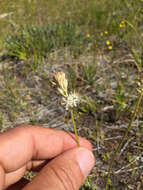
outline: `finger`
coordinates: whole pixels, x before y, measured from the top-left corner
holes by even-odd
[[[33,171],[40,171],[40,169],[48,162],[44,160],[45,161],[31,161],[26,165],[25,165],[19,169],[18,169],[15,171],[5,174],[5,188],[12,184],[13,184],[20,180],[24,175],[27,170],[29,170],[33,169]]]
[[[69,150],[60,155],[47,164],[41,171],[34,179],[34,180],[24,187],[23,190],[68,190],[78,190],[84,180],[94,165],[94,157],[92,153],[92,152],[87,149],[83,148],[76,148]]]
[[[21,179],[24,175],[26,170],[26,166],[24,166],[19,169],[15,171],[11,172],[7,174],[5,174],[4,187],[5,188],[6,188],[12,184],[14,184]]]
[[[60,130],[54,130],[41,127],[38,127],[29,126],[25,127],[18,127],[2,134],[0,134],[0,162],[5,171],[6,172],[10,172],[14,171],[19,168],[22,167],[28,162],[33,159],[35,160],[42,159],[42,160],[52,158],[65,151],[69,149],[77,146],[74,135],[71,134]],[[81,145],[89,149],[91,149],[91,144],[86,140],[80,137]]]
[[[19,190],[23,188],[27,183],[28,183],[30,182],[26,179],[22,178],[20,181],[13,185],[7,188],[6,190]]]
[[[0,190],[4,187],[5,174],[4,170],[0,164]]]

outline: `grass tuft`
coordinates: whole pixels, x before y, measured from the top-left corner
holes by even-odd
[[[48,54],[54,50],[59,49],[61,49],[65,47],[69,47],[74,55],[78,55],[84,52],[84,50],[90,41],[86,36],[80,29],[76,24],[71,21],[65,21],[67,22],[59,23],[49,24],[46,26],[41,27],[23,28],[21,29],[17,32],[13,34],[9,34],[5,39],[5,46],[8,51],[8,54],[23,60],[27,60],[28,58],[36,56],[41,57],[48,57]]]

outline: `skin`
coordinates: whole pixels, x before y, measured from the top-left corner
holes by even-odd
[[[7,190],[20,190],[18,189],[27,190],[65,190],[77,190],[80,186],[85,178],[77,162],[76,157],[76,153],[78,150],[74,135],[70,133],[60,130],[55,130],[41,127],[37,126],[20,126],[0,134],[0,190],[6,189]],[[30,182],[23,178],[25,172],[30,170],[37,171],[38,175]],[[88,150],[92,151],[92,147],[90,143],[85,139],[80,137],[81,146]]]

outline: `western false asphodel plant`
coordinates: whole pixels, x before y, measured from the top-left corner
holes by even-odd
[[[78,106],[80,103],[85,102],[78,93],[74,91],[75,92],[70,91],[69,93],[68,88],[68,81],[66,77],[64,72],[57,72],[54,76],[55,81],[58,88],[57,88],[60,93],[63,97],[62,98],[62,103],[65,107],[65,109],[70,111],[72,122],[75,134],[77,145],[79,148],[80,146],[80,142],[77,131],[76,124],[75,124],[73,108]],[[88,176],[87,179],[87,181],[91,188],[92,190],[96,189],[93,186],[92,182],[90,178],[90,176]]]
[[[70,111],[72,122],[75,134],[78,147],[80,147],[80,143],[77,131],[76,124],[75,124],[73,108],[78,106],[80,104],[81,100],[81,98],[79,94],[74,91],[75,92],[68,92],[68,81],[66,77],[64,72],[57,72],[54,76],[55,81],[58,88],[57,88],[60,93],[63,97],[62,98],[62,103],[65,107],[65,109]]]

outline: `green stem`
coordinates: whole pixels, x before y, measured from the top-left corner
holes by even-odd
[[[80,147],[80,142],[79,137],[77,131],[76,124],[75,123],[73,110],[71,107],[70,111],[72,122],[75,134],[77,143],[77,146]],[[90,178],[90,176],[87,177],[87,178],[91,188],[93,189],[91,190],[94,190],[94,188],[92,184],[92,182]]]
[[[76,125],[75,123],[73,110],[71,107],[70,111],[72,122],[75,134],[77,143],[77,146],[80,147],[80,141],[78,135]]]
[[[89,175],[87,177],[88,182],[90,185],[91,190],[95,190],[95,188],[93,184],[92,185],[92,181]]]
[[[135,109],[131,117],[131,119],[125,132],[124,137],[123,135],[122,139],[114,153],[113,157],[109,166],[107,178],[106,183],[105,190],[108,190],[108,187],[109,183],[108,183],[110,178],[111,170],[114,162],[117,155],[117,154],[121,148],[126,138],[131,127],[134,120],[140,104],[142,98],[143,92],[141,92],[138,97]]]

